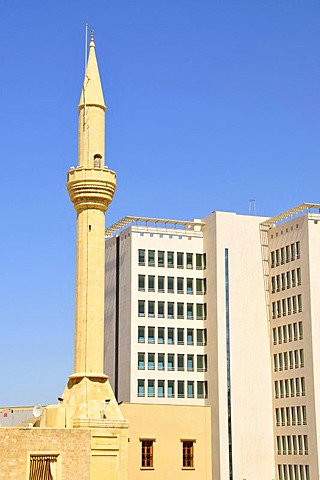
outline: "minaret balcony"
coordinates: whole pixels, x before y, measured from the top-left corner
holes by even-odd
[[[93,208],[106,211],[113,198],[116,187],[116,173],[106,168],[87,168],[79,166],[79,167],[70,169],[67,175],[67,187],[70,198],[77,212],[89,208]]]

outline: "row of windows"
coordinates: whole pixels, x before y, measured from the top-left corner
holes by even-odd
[[[286,426],[307,425],[307,411],[306,406],[293,406],[289,407],[285,407],[277,408],[275,410],[276,422],[276,426]]]
[[[138,252],[138,264],[141,266],[146,265],[146,261],[149,266],[154,267],[156,264],[156,258],[157,260],[157,266],[162,267],[175,268],[173,267],[181,268],[194,269],[194,265],[197,270],[204,270],[206,267],[206,254],[197,254],[180,252],[166,251],[159,251],[151,250],[139,249]]]
[[[185,371],[192,372],[196,370],[198,372],[203,372],[207,371],[207,355],[179,354],[175,355],[170,353],[166,355],[163,353],[157,353],[157,358],[155,353],[150,353],[138,352],[138,369],[143,370],[147,368],[149,370],[156,370],[156,358],[157,360],[157,370],[164,371],[166,366],[168,371],[173,371],[176,369],[179,371]]]
[[[302,321],[298,321],[300,322],[295,322],[291,324],[283,325],[278,327],[274,327],[272,331],[273,337],[273,344],[275,345],[294,341],[303,339],[303,326]]]
[[[297,378],[292,378],[281,380],[277,380],[274,382],[275,392],[275,399],[283,398],[305,396],[305,377],[299,377]]]
[[[301,268],[297,268],[271,277],[271,287],[272,293],[279,292],[279,291],[295,287],[301,285]]]
[[[287,435],[285,436],[277,436],[277,451],[278,455],[308,455],[308,435]]]
[[[310,480],[310,476],[309,465],[293,464],[295,465],[289,464],[279,464],[278,467],[278,476],[279,480]]]
[[[157,389],[157,398],[195,398],[195,394],[198,399],[203,399],[208,397],[207,381],[188,381],[186,382],[182,380],[157,380],[151,379],[147,380],[143,379],[138,379],[138,397],[156,397],[156,387]],[[196,392],[195,389],[195,384],[196,386]]]
[[[157,293],[175,293],[175,290],[179,295],[184,293],[191,294],[195,293],[198,295],[202,295],[206,294],[207,289],[206,284],[206,279],[198,279],[179,277],[176,278],[171,276],[166,277],[164,276],[158,276],[156,281],[156,277],[153,275],[148,275],[138,274],[138,290],[142,291],[155,292],[156,282],[157,284]]]
[[[141,468],[146,469],[150,468],[154,469],[154,447],[155,439],[141,439]],[[194,446],[195,440],[181,440],[182,446],[182,468],[194,468]]]
[[[194,345],[196,341],[196,346],[202,346],[207,344],[207,329],[196,329],[196,333],[194,329],[173,328],[169,327],[167,329],[167,335],[165,335],[165,328],[163,327],[157,327],[157,344],[164,344],[166,339],[168,344],[175,344],[175,342],[179,345],[187,344],[188,345]],[[155,334],[156,330],[155,327],[150,327],[138,326],[138,343],[145,343],[146,341],[151,344],[155,344]]]
[[[296,242],[271,252],[271,268],[274,268],[276,266],[282,265],[289,262],[289,261],[293,261],[300,258],[300,241]]]
[[[282,352],[273,355],[274,365],[274,372],[285,370],[296,368],[304,368],[304,352],[302,348],[298,350]]]
[[[302,295],[300,294],[295,296],[289,297],[285,299],[279,300],[272,302],[272,317],[274,320],[277,316],[278,317],[294,314],[302,311]]]
[[[160,301],[156,302],[152,300],[147,301],[143,300],[138,300],[138,316],[142,317],[146,316],[146,312],[148,317],[154,318],[156,314],[156,303],[157,305],[157,318],[163,318],[165,317],[171,319],[173,318],[184,319],[186,315],[187,320],[194,320],[194,313],[196,313],[196,320],[206,320],[207,316],[207,304],[197,303],[198,304],[188,303],[186,304],[182,302],[174,303],[176,302],[168,302]],[[147,313],[146,310],[146,303],[147,305]]]

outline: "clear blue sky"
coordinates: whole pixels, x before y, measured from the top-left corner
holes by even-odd
[[[66,171],[77,162],[77,108],[84,72],[84,26],[86,21],[95,28],[96,48],[107,106],[107,163],[118,175],[118,190],[107,217],[108,225],[128,214],[183,219],[201,218],[215,209],[248,213],[248,199],[255,199],[257,214],[271,216],[305,201],[320,202],[319,179],[320,129],[320,1],[310,0],[127,0],[66,1],[0,1],[1,61],[0,93],[1,157],[0,316],[1,324],[0,347],[0,406],[56,402],[73,370],[74,287],[75,269],[75,213],[65,190]]]

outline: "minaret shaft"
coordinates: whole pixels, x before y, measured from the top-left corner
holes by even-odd
[[[95,164],[99,167],[99,158],[100,160],[100,167],[104,167],[105,149],[105,107],[93,105],[79,105],[78,148],[78,165],[88,168],[93,168]]]

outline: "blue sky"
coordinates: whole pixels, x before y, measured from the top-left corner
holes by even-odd
[[[106,154],[108,165],[118,173],[118,189],[107,216],[107,226],[126,215],[138,215],[184,219],[201,218],[216,209],[248,214],[248,199],[255,199],[257,214],[271,216],[303,202],[319,202],[320,103],[319,90],[320,1],[311,0],[149,0],[43,1],[1,0],[0,4],[1,60],[0,94],[1,104],[1,208],[2,226],[0,240],[0,322],[0,406],[56,402],[73,370],[74,287],[75,273],[75,214],[65,189],[66,171],[77,162],[77,108],[84,72],[84,26],[86,21],[95,28],[96,48],[108,111],[107,115]]]

